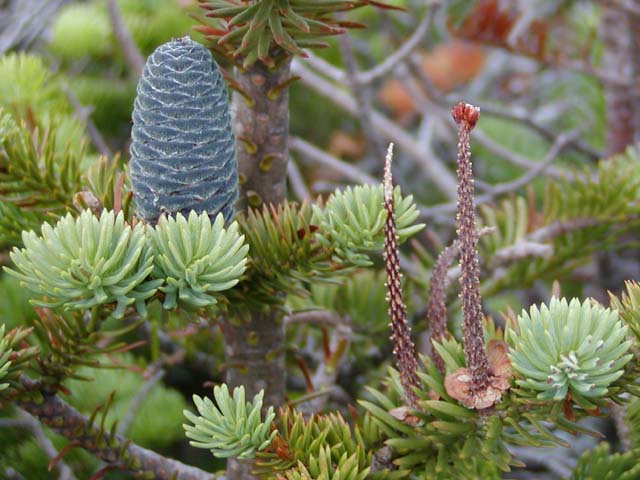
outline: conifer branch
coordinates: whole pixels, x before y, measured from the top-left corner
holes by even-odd
[[[160,480],[213,480],[215,476],[199,469],[182,463],[141,447],[122,437],[108,432],[101,426],[93,424],[73,407],[65,402],[61,398],[42,389],[39,383],[22,375],[20,382],[22,387],[38,400],[26,398],[16,401],[19,407],[39,419],[42,423],[100,459],[122,470],[137,474],[143,478],[150,478]]]

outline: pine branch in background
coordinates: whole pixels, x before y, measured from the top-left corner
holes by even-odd
[[[70,210],[73,196],[82,189],[80,162],[83,156],[83,148],[68,144],[63,146],[57,145],[57,132],[54,126],[18,124],[6,110],[0,108],[0,200],[8,217],[1,220],[3,236],[10,240],[14,240],[20,229],[39,229],[39,224],[46,220],[53,220]],[[24,216],[19,215],[17,209],[24,212]]]
[[[0,107],[5,109],[17,118],[25,118],[29,111],[33,113],[38,117],[45,116],[53,117],[71,113],[71,108],[60,88],[59,80],[50,73],[47,66],[41,57],[22,53],[10,53],[0,57],[0,76],[3,80],[0,84]]]
[[[359,269],[354,271],[350,269],[340,278],[333,278],[331,282],[315,282],[311,284],[309,290],[300,296],[288,296],[287,305],[294,315],[299,310],[303,315],[305,311],[321,309],[335,312],[341,317],[348,319],[355,335],[363,336],[353,343],[352,349],[366,348],[368,343],[376,344],[372,337],[385,333],[388,328],[388,321],[385,280],[387,273],[383,270]]]
[[[120,436],[113,433],[115,425],[108,431],[104,421],[108,404],[96,410],[89,420],[57,396],[40,389],[40,384],[22,375],[20,382],[22,391],[26,392],[17,402],[18,406],[40,420],[46,426],[71,441],[73,445],[84,449],[110,465],[110,469],[129,472],[139,477],[161,480],[212,480],[213,475],[143,448]],[[102,418],[98,424],[97,417],[102,409]]]
[[[538,211],[532,202],[521,197],[505,201],[495,207],[482,208],[483,225],[497,228],[494,232],[487,235],[480,241],[480,252],[490,270],[500,269],[500,274],[484,280],[481,290],[483,295],[490,296],[515,285],[519,288],[526,288],[538,279],[552,280],[562,278],[586,261],[595,252],[617,248],[615,241],[628,231],[632,231],[640,225],[640,203],[637,198],[640,191],[640,173],[637,162],[639,154],[636,148],[629,148],[625,153],[599,163],[595,175],[587,171],[574,180],[549,181],[545,188],[542,208]]]
[[[16,206],[10,203],[0,201],[0,247],[21,245],[22,236],[21,232],[39,228],[42,219],[34,212],[26,212],[22,211]]]

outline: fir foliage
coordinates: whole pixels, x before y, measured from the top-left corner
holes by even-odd
[[[385,390],[367,389],[372,401],[363,399],[359,402],[371,415],[387,440],[385,444],[393,450],[393,467],[397,470],[385,470],[380,478],[410,478],[414,472],[422,478],[436,479],[463,478],[476,478],[499,479],[501,471],[509,471],[511,464],[516,464],[506,448],[504,423],[499,415],[479,415],[477,411],[465,408],[448,396],[444,386],[444,378],[429,358],[423,358],[425,370],[418,372],[422,385],[416,392],[418,396],[418,409],[409,409],[404,405],[403,392],[398,372],[391,368],[385,383]],[[464,362],[461,346],[455,345],[456,355]],[[447,365],[448,371],[460,368],[456,365]],[[452,357],[439,350],[445,361]]]
[[[103,211],[99,219],[87,210],[74,219],[70,214],[62,218],[54,227],[47,223],[42,226],[42,237],[32,231],[23,233],[24,249],[15,248],[10,255],[16,269],[5,269],[8,273],[19,279],[25,287],[38,297],[33,299],[33,305],[47,307],[60,307],[64,310],[84,310],[113,303],[117,304],[112,316],[122,317],[126,307],[133,304],[140,313],[146,312],[145,300],[153,296],[161,282],[157,280],[148,281],[147,277],[153,269],[153,255],[145,246],[145,226],[139,223],[134,228],[126,224],[122,213],[115,215],[113,211]]]
[[[319,207],[314,208],[320,227],[318,234],[319,241],[324,245],[331,246],[335,250],[334,261],[345,262],[360,266],[368,266],[372,264],[368,254],[382,252],[384,244],[383,230],[387,213],[381,207],[383,200],[383,185],[361,185],[334,192],[327,201],[324,211]],[[423,228],[424,224],[413,224],[419,214],[411,194],[403,198],[399,186],[393,190],[397,233],[400,243]]]
[[[290,55],[295,54],[305,56],[302,49],[328,46],[320,40],[326,36],[344,33],[346,27],[358,25],[337,19],[334,14],[371,4],[385,8],[393,8],[381,2],[365,0],[318,2],[314,0],[264,0],[240,3],[230,0],[199,0],[200,5],[206,12],[200,20],[203,25],[197,28],[211,43],[211,48],[226,56],[235,59],[240,59],[239,63],[245,68],[259,60],[272,68],[277,54],[273,52],[278,48]]]
[[[332,454],[330,445],[325,445],[320,447],[320,451],[318,455],[310,455],[308,461],[308,467],[304,464],[299,462],[296,467],[288,470],[277,478],[284,480],[363,480],[367,478],[370,467],[361,469],[358,464],[358,460],[356,454],[346,458],[346,453],[336,460]]]
[[[228,228],[224,229],[224,218],[221,212],[212,224],[206,211],[199,215],[192,210],[187,219],[179,212],[175,218],[162,216],[155,228],[149,230],[150,243],[155,267],[151,276],[162,282],[160,289],[165,295],[163,304],[165,309],[172,309],[178,306],[193,308],[202,308],[215,305],[217,293],[230,288],[237,284],[246,267],[249,246],[244,243],[244,236],[240,235],[237,222],[232,223]]]
[[[617,311],[608,310],[588,299],[581,304],[576,298],[568,303],[565,299],[559,300],[554,297],[548,306],[532,306],[529,313],[523,311],[514,327],[507,330],[505,335],[511,346],[509,356],[514,369],[520,376],[515,382],[525,389],[536,390],[538,399],[561,401],[570,393],[573,400],[580,405],[583,398],[595,399],[605,396],[608,391],[608,386],[624,374],[624,365],[633,357],[628,351],[632,343],[625,339],[628,329],[620,320]]]
[[[264,206],[259,210],[251,209],[245,214],[238,217],[242,231],[250,247],[250,258],[246,278],[235,292],[230,292],[230,297],[238,303],[249,302],[254,309],[260,310],[274,306],[282,306],[285,299],[281,292],[303,296],[307,295],[310,280],[319,286],[323,280],[338,281],[338,275],[346,272],[353,267],[372,264],[371,256],[381,253],[384,243],[383,228],[386,214],[382,206],[382,186],[357,186],[331,196],[326,205],[285,203],[277,206]],[[396,187],[395,196],[399,237],[401,242],[423,228],[422,224],[413,224],[418,215],[412,196],[403,197]]]
[[[270,447],[258,454],[257,471],[270,478],[276,473],[276,478],[293,479],[321,478],[326,479],[360,479],[366,477],[371,461],[371,452],[367,451],[363,434],[358,427],[351,428],[341,415],[337,413],[318,415],[305,419],[301,413],[288,408],[283,408],[278,413],[276,424],[278,434],[271,443]]]
[[[259,310],[271,305],[280,305],[284,299],[280,292],[296,292],[303,295],[306,290],[304,284],[311,279],[321,279],[332,273],[337,267],[330,262],[330,250],[316,241],[317,223],[313,217],[313,211],[310,204],[303,202],[302,204],[286,203],[275,206],[264,206],[259,210],[251,209],[244,215],[239,216],[240,225],[250,247],[250,257],[247,276],[240,287],[244,301],[251,302],[252,307]]]
[[[263,450],[271,443],[278,431],[271,430],[271,423],[276,416],[272,406],[266,410],[264,422],[261,417],[261,410],[263,402],[264,391],[260,391],[251,402],[245,401],[245,391],[243,386],[235,388],[231,397],[226,384],[214,387],[213,391],[216,405],[208,397],[202,398],[194,394],[193,399],[200,417],[184,409],[184,414],[193,425],[183,425],[188,438],[192,439],[191,445],[200,448],[210,449],[213,455],[220,458],[235,457],[248,459],[255,456],[256,451]]]
[[[640,450],[640,398],[636,398],[627,405],[625,419],[629,429],[629,440],[633,448]]]
[[[5,330],[5,326],[4,324],[0,326],[0,382],[5,377],[11,365],[10,357],[12,352],[12,348],[9,348],[8,341],[4,336]],[[0,392],[4,390],[9,387],[9,383],[0,383]]]
[[[10,393],[17,384],[18,377],[28,365],[32,358],[36,356],[38,352],[37,348],[25,345],[25,340],[31,332],[30,328],[27,329],[19,327],[6,331],[6,326],[4,323],[0,325],[0,398],[5,394]]]
[[[391,368],[382,389],[368,388],[368,398],[359,402],[371,416],[386,439],[385,444],[393,450],[392,464],[397,470],[384,471],[384,475],[391,474],[409,478],[415,475],[424,478],[443,480],[453,478],[473,479],[477,478],[498,479],[513,466],[523,466],[508,452],[507,445],[546,447],[569,445],[543,422],[551,422],[555,427],[572,433],[589,432],[566,417],[585,416],[586,410],[570,411],[559,402],[542,402],[523,390],[510,389],[493,408],[480,411],[464,407],[449,396],[445,387],[445,375],[441,373],[430,358],[423,357],[423,370],[417,373],[421,381],[421,388],[417,390],[418,404],[416,409],[406,408],[398,372]],[[462,347],[453,337],[433,344],[445,363],[445,372],[453,372],[464,366],[465,359]],[[488,350],[492,351],[490,341],[500,340],[500,333],[496,331],[496,338],[489,341]]]
[[[610,293],[611,308],[618,310],[620,316],[629,327],[636,338],[636,342],[640,345],[640,284],[634,281],[628,281],[625,283],[626,289],[619,298]]]
[[[580,458],[569,480],[634,480],[640,477],[640,464],[637,460],[640,454],[640,450],[634,450],[622,453],[610,453],[608,444],[604,442],[592,450],[585,451]]]
[[[129,177],[125,175],[125,168],[123,164],[123,160],[119,155],[115,155],[113,158],[101,157],[88,168],[85,177],[87,190],[95,197],[99,203],[99,207],[112,210],[121,209],[125,215],[125,218],[130,221],[133,216],[130,211],[131,198]]]

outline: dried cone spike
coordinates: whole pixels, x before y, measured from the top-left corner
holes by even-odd
[[[470,150],[469,136],[479,117],[480,108],[461,102],[453,107],[452,115],[459,127],[459,137],[457,163],[458,189],[458,206],[457,219],[461,274],[460,278],[463,320],[462,328],[463,332],[465,358],[467,367],[457,370],[446,377],[445,384],[448,393],[467,407],[480,409],[490,407],[500,399],[502,392],[509,387],[508,379],[511,370],[490,364],[485,348],[482,322],[483,318],[479,284],[479,264],[477,250],[478,233],[475,224],[474,184]],[[507,348],[501,345],[494,348]]]
[[[457,256],[459,251],[459,242],[456,238],[454,242],[443,250],[438,257],[432,271],[429,288],[429,299],[427,309],[427,314],[428,326],[431,330],[431,337],[432,341],[440,342],[449,335],[447,328],[447,311],[446,302],[447,274],[450,266]],[[431,358],[438,369],[441,373],[445,373],[445,365],[443,360],[436,350],[432,346],[431,351]]]
[[[414,344],[411,339],[411,330],[407,322],[406,308],[403,300],[396,228],[394,213],[394,205],[391,166],[394,145],[390,143],[385,164],[383,189],[384,193],[384,208],[387,214],[384,230],[385,243],[384,252],[384,258],[387,277],[387,298],[389,305],[390,326],[392,331],[391,337],[394,347],[394,354],[402,385],[410,405],[417,408],[417,397],[412,388],[421,386],[417,374],[418,365],[416,360]]]

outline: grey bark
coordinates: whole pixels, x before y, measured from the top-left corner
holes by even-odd
[[[246,210],[251,207],[259,207],[265,204],[277,204],[285,201],[288,152],[289,114],[287,81],[290,76],[290,60],[271,70],[259,61],[245,71],[235,76],[243,95],[234,92],[232,111],[236,138],[240,189],[239,209]],[[240,385],[245,385],[247,397],[251,397],[261,390],[265,390],[265,407],[283,405],[285,397],[285,363],[284,326],[281,316],[275,312],[251,312],[251,318],[228,323],[225,333],[227,372],[227,382],[230,388]],[[228,460],[227,475],[228,480],[253,479],[250,463]]]

